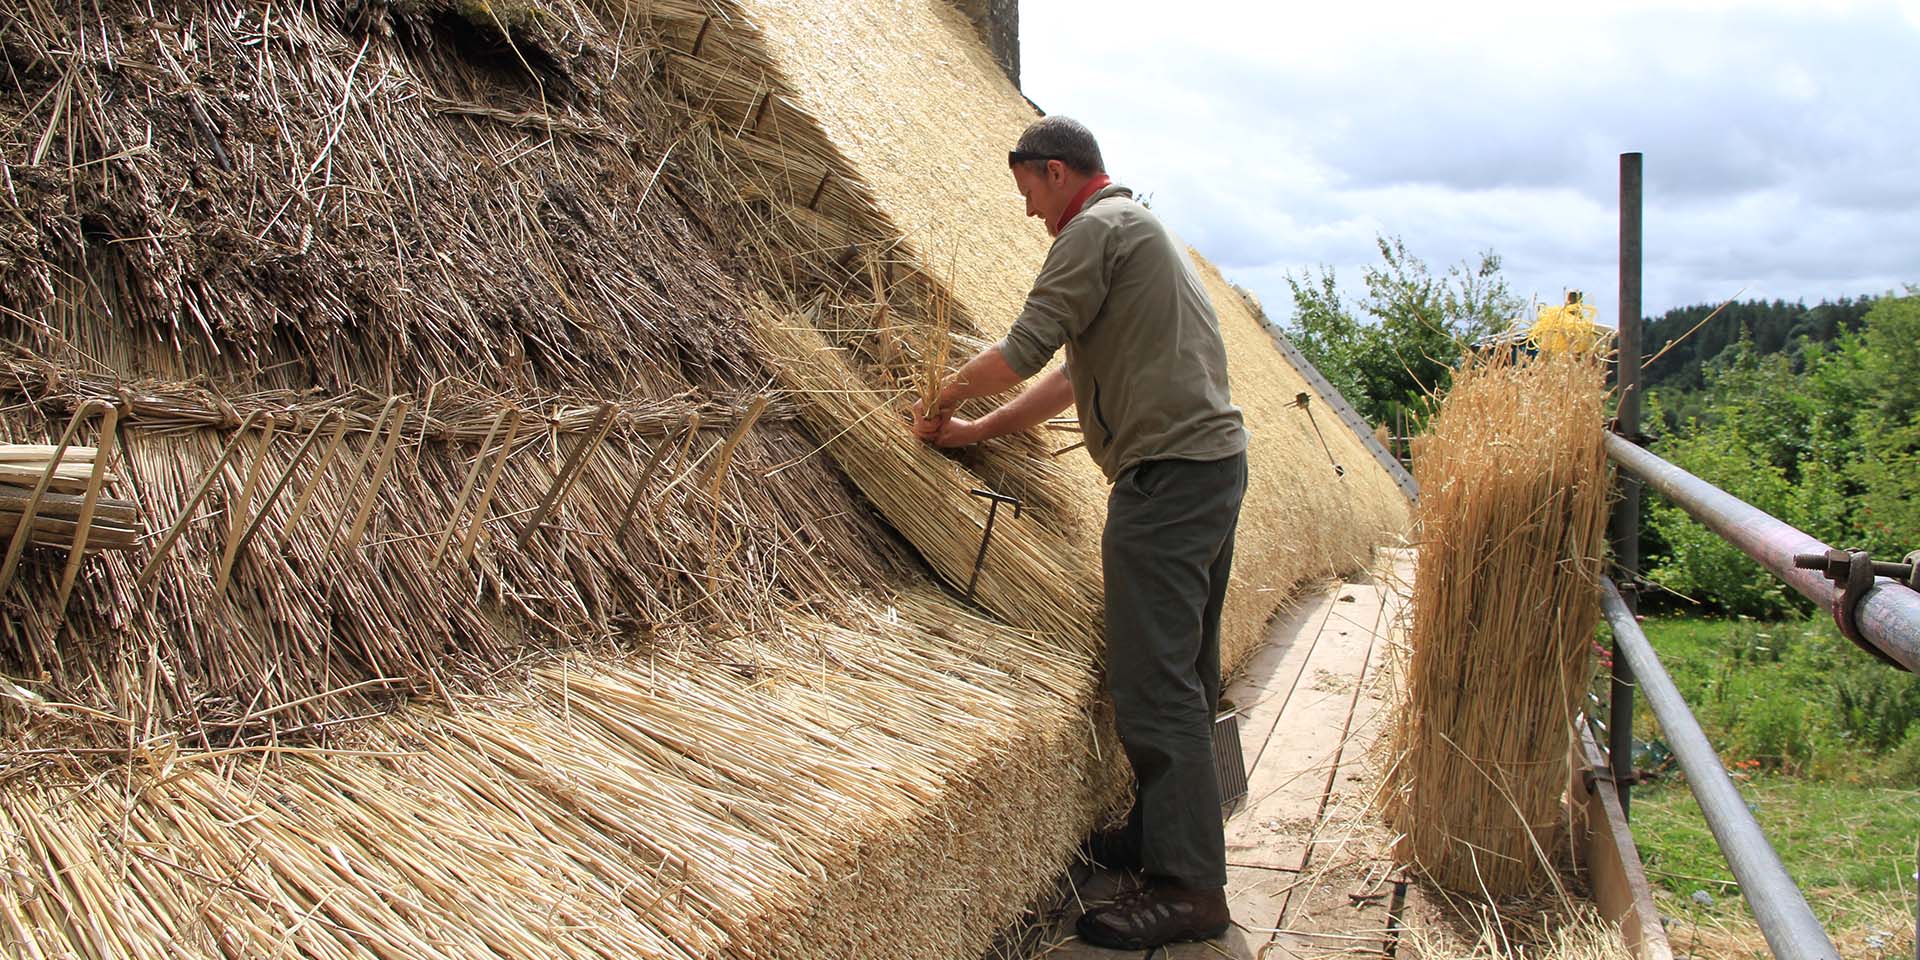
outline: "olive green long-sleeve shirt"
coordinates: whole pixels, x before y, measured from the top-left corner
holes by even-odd
[[[1218,460],[1246,450],[1246,436],[1241,411],[1231,403],[1225,352],[1216,316],[1202,282],[1180,243],[1124,186],[1110,185],[1096,192],[1056,238],[1021,313],[999,348],[1010,367],[1024,378],[1036,374],[1062,346],[1087,449],[1110,482],[1138,463],[1158,459]]]

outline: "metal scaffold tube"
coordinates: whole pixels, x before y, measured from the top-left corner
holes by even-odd
[[[1626,471],[1660,493],[1697,520],[1756,560],[1802,595],[1825,607],[1832,607],[1835,587],[1816,570],[1795,568],[1795,555],[1827,552],[1828,545],[1620,437],[1607,436],[1607,454]],[[1853,614],[1860,635],[1908,671],[1920,672],[1920,594],[1904,586],[1883,581],[1861,597]]]
[[[1635,152],[1620,155],[1619,238],[1619,303],[1615,377],[1617,394],[1616,433],[1632,439],[1640,434],[1642,342],[1641,294],[1642,269],[1643,155]],[[1630,820],[1632,787],[1637,780],[1631,748],[1634,704],[1632,670],[1615,650],[1609,686],[1609,761],[1616,793],[1623,817]],[[1624,476],[1617,485],[1619,497],[1610,520],[1610,539],[1616,567],[1631,585],[1640,579],[1639,527],[1641,490],[1638,481]],[[1628,608],[1637,612],[1637,593],[1627,596]]]
[[[1760,828],[1678,690],[1665,671],[1612,580],[1602,578],[1601,606],[1619,649],[1631,665],[1642,694],[1661,724],[1662,730],[1766,940],[1776,958],[1838,958],[1837,950]]]

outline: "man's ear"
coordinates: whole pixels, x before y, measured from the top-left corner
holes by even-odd
[[[1064,182],[1067,170],[1063,161],[1057,160],[1048,160],[1047,166],[1048,179],[1051,185],[1058,189]]]

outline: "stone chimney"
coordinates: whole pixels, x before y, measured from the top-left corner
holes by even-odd
[[[1020,87],[1018,20],[1018,0],[949,0],[963,15],[972,22],[984,42],[1015,87]]]

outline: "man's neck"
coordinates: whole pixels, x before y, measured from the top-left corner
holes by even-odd
[[[1050,225],[1052,235],[1057,236],[1074,217],[1079,214],[1085,204],[1095,192],[1111,183],[1110,179],[1105,173],[1076,177],[1079,183],[1072,185],[1063,182],[1062,190],[1071,189],[1070,199],[1055,222]]]

